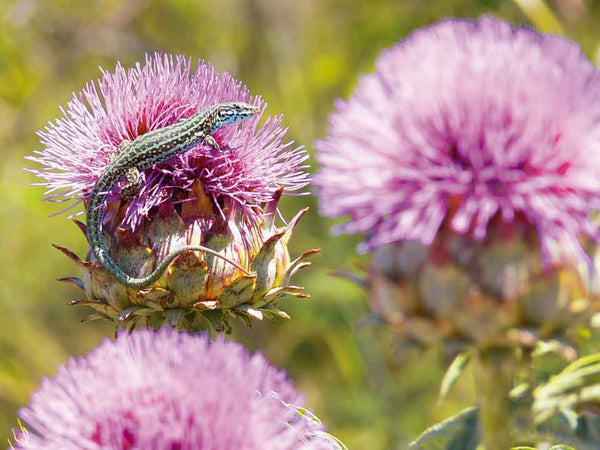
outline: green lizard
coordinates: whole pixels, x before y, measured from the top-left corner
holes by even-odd
[[[108,194],[122,178],[127,177],[127,183],[121,190],[122,199],[131,199],[136,195],[141,185],[140,172],[183,152],[191,149],[201,143],[206,143],[216,150],[221,149],[211,134],[225,125],[240,121],[251,116],[259,111],[257,107],[239,102],[218,104],[202,110],[191,117],[165,127],[147,132],[132,141],[125,140],[120,145],[117,153],[98,179],[89,196],[87,208],[87,226],[90,245],[97,260],[116,280],[125,285],[133,287],[146,287],[159,279],[168,266],[180,253],[190,250],[202,251],[226,260],[247,274],[246,270],[211,249],[201,246],[185,246],[172,252],[163,259],[151,274],[142,278],[132,277],[123,271],[110,256],[103,237],[101,224],[103,215],[103,204]]]

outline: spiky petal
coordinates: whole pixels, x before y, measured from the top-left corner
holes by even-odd
[[[323,428],[297,415],[287,404],[302,405],[303,401],[283,372],[272,367],[261,354],[251,355],[239,344],[222,340],[210,343],[207,337],[164,330],[157,333],[146,331],[120,335],[115,342],[107,340],[85,357],[70,360],[60,368],[55,378],[46,380],[19,414],[30,430],[19,438],[17,449],[79,449],[124,448],[199,449],[207,450],[226,449],[332,449],[333,445],[317,433]]]
[[[520,217],[531,224],[538,236],[544,262],[586,262],[587,258],[578,240],[580,236],[598,237],[598,229],[590,222],[589,214],[600,207],[600,79],[592,65],[572,42],[491,18],[476,20],[447,20],[418,31],[380,55],[375,73],[363,76],[350,100],[337,102],[335,112],[331,115],[329,136],[316,144],[322,167],[316,178],[323,213],[332,217],[350,216],[338,230],[350,233],[363,232],[368,235],[364,250],[388,243],[415,240],[430,245],[445,222],[453,233],[470,234],[480,241],[485,237],[490,220],[496,215],[508,223]]]
[[[39,134],[44,148],[28,159],[44,166],[30,171],[45,180],[39,184],[47,188],[46,199],[51,201],[77,203],[86,199],[92,187],[124,139],[132,140],[143,133],[169,125],[191,115],[208,106],[227,101],[240,101],[253,104],[264,110],[266,106],[261,97],[250,95],[248,88],[227,73],[219,73],[208,63],[200,62],[194,71],[190,60],[180,55],[155,54],[128,70],[118,63],[113,74],[103,70],[103,76],[96,82],[91,82],[68,103],[62,117],[48,124]],[[201,145],[144,173],[144,183],[138,197],[130,206],[120,224],[133,231],[139,227],[152,209],[168,203],[176,203],[187,197],[195,180],[201,180],[207,194],[224,209],[228,201],[238,202],[250,211],[256,204],[268,201],[281,186],[288,192],[296,191],[309,183],[303,164],[307,157],[305,150],[284,142],[286,130],[281,127],[281,117],[267,117],[260,126],[260,114],[236,126],[229,126],[215,133],[216,141],[227,150],[215,155],[207,145]],[[119,197],[116,189],[108,203]]]

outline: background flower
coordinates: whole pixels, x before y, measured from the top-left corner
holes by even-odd
[[[80,93],[75,94],[61,117],[38,133],[44,148],[28,159],[45,166],[31,171],[46,181],[38,184],[48,187],[46,200],[58,202],[84,200],[123,140],[133,140],[139,135],[174,123],[214,104],[230,101],[243,101],[264,109],[266,105],[260,96],[250,96],[248,88],[227,73],[220,74],[208,63],[200,62],[195,72],[190,60],[180,56],[155,54],[146,57],[146,62],[128,70],[118,63],[114,73],[104,71],[101,80],[88,83]],[[296,191],[308,184],[308,176],[302,164],[308,157],[302,148],[292,148],[292,142],[284,143],[286,130],[281,127],[281,117],[268,117],[260,127],[260,114],[234,126],[225,127],[214,133],[215,140],[227,150],[217,154],[204,144],[146,171],[142,189],[123,217],[121,224],[135,231],[153,208],[163,204],[184,201],[193,188],[194,181],[201,180],[206,193],[222,208],[227,200],[234,200],[251,211],[256,204],[270,201],[274,193],[282,186],[286,191]],[[119,197],[117,190],[109,199],[109,203]]]
[[[490,18],[477,21],[448,20],[420,30],[380,55],[375,74],[363,75],[351,99],[336,102],[336,111],[330,116],[330,136],[316,144],[322,167],[316,179],[323,213],[334,217],[349,216],[349,220],[337,229],[348,233],[367,232],[366,250],[387,243],[410,240],[430,245],[445,222],[454,233],[471,235],[482,241],[491,218],[498,216],[504,221],[524,220],[535,227],[545,262],[587,259],[577,238],[582,235],[598,238],[597,227],[589,220],[589,213],[600,207],[600,100],[600,80],[592,65],[572,42]]]
[[[158,333],[146,331],[120,335],[115,342],[107,340],[88,355],[68,361],[53,379],[47,379],[33,396],[29,405],[21,410],[19,414],[30,430],[18,440],[17,448],[32,449],[168,448],[173,449],[257,449],[336,448],[327,439],[314,433],[323,430],[321,426],[299,415],[283,402],[301,406],[303,401],[283,372],[271,367],[261,354],[250,355],[240,344],[219,340],[211,344],[207,337],[166,330]]]
[[[477,401],[476,426],[454,416],[447,424],[437,424],[422,445],[450,449],[456,443],[496,450],[543,442],[558,443],[561,439],[533,438],[521,428],[531,415],[528,405],[521,416],[508,396],[514,386],[531,383],[533,353],[550,344],[565,358],[574,359],[582,335],[591,329],[600,304],[590,291],[585,275],[596,273],[579,239],[597,241],[600,235],[591,215],[600,209],[600,75],[573,42],[487,17],[476,21],[446,20],[420,30],[380,55],[375,73],[363,76],[349,101],[339,101],[330,119],[330,135],[317,144],[322,167],[316,180],[324,214],[351,217],[339,229],[348,233],[365,232],[368,236],[362,250],[373,250],[367,283],[372,310],[388,324],[403,348],[434,345],[451,358],[462,352],[458,366],[472,358]],[[456,379],[462,368],[452,365],[442,385],[443,390]],[[421,442],[409,447],[421,449]]]

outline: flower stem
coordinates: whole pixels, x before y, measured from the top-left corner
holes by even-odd
[[[511,446],[511,419],[509,399],[509,394],[511,388],[514,362],[512,353],[507,349],[490,348],[486,349],[478,349],[475,367],[475,383],[478,397],[480,429],[485,450],[508,450]]]

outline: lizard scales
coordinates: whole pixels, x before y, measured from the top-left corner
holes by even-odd
[[[137,194],[140,186],[139,173],[178,154],[183,153],[204,142],[217,150],[221,149],[211,134],[225,125],[243,120],[258,112],[258,108],[248,104],[239,102],[218,104],[202,110],[189,118],[183,119],[171,125],[145,133],[132,141],[123,141],[117,153],[96,182],[89,196],[87,208],[87,226],[90,245],[97,260],[117,281],[125,285],[139,288],[148,286],[160,278],[168,266],[180,253],[190,250],[202,251],[224,259],[222,255],[202,246],[184,246],[172,252],[164,258],[150,275],[140,278],[132,277],[123,271],[115,261],[110,257],[102,232],[103,205],[108,194],[121,179],[127,176],[128,182],[122,189],[122,194],[130,198]],[[245,272],[243,268],[232,262],[228,261],[239,269]]]

